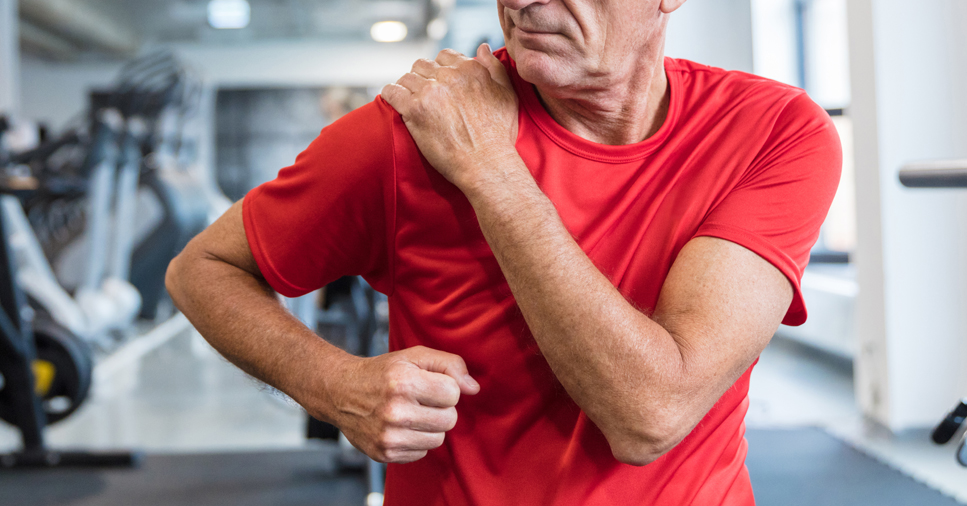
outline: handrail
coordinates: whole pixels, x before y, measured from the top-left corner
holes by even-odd
[[[900,183],[909,188],[967,188],[967,159],[960,160],[945,160],[918,162],[905,165],[900,171],[899,175]]]

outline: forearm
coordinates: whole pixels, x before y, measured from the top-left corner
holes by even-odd
[[[682,349],[666,330],[633,307],[595,266],[567,231],[550,200],[542,193],[526,169],[501,171],[503,177],[488,179],[486,187],[478,187],[466,192],[476,211],[482,230],[496,257],[533,335],[550,366],[569,394],[607,436],[617,454],[627,448],[639,453],[642,446],[654,445],[657,450],[687,433],[681,431],[681,423],[694,423],[681,408],[689,394]]]
[[[170,264],[165,282],[174,302],[206,340],[227,359],[252,376],[284,392],[305,407],[331,406],[327,387],[335,370],[351,357],[317,336],[289,312],[264,280],[246,271],[201,252],[197,252],[190,246]],[[328,420],[331,414],[316,411],[311,415]]]

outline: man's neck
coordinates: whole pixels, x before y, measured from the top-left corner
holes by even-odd
[[[602,144],[613,145],[623,145],[636,143],[646,139],[658,132],[668,113],[670,93],[662,57],[659,55],[646,65],[643,65],[619,79],[601,79],[576,91],[570,90],[558,93],[537,88],[538,97],[552,118],[566,129],[582,138]]]

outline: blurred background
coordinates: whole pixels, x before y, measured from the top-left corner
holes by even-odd
[[[301,466],[320,470],[313,480],[302,474],[298,486],[321,504],[378,504],[382,469],[358,457],[336,430],[310,420],[297,404],[249,378],[219,357],[173,308],[163,288],[164,267],[188,240],[252,188],[275,177],[332,121],[375,98],[381,87],[407,72],[416,58],[433,58],[442,47],[472,54],[480,43],[503,46],[494,0],[0,0],[0,157],[5,254],[0,255],[0,293],[7,316],[0,326],[14,344],[0,347],[0,453],[0,504],[220,504],[218,496],[237,504],[306,504],[290,482]],[[749,410],[750,473],[762,504],[967,504],[967,470],[956,459],[967,403],[947,419],[945,438],[931,432],[967,393],[967,190],[963,190],[967,160],[967,2],[960,0],[690,0],[671,18],[666,55],[755,74],[802,88],[831,115],[845,148],[842,181],[802,282],[810,317],[805,326],[781,328],[754,371]],[[323,291],[287,303],[309,326],[355,354],[379,353],[385,345],[385,300],[359,280],[345,279]],[[167,473],[170,490],[135,474],[77,474],[58,468],[24,474],[2,466],[51,466],[48,449],[76,448],[79,461],[100,456],[123,466],[141,451],[148,455],[141,472]],[[255,468],[203,479],[197,469],[241,464],[229,455],[262,455]],[[16,378],[15,350],[28,350],[37,405]],[[268,477],[273,495],[241,494],[235,482]],[[899,175],[905,167],[940,177],[903,186]],[[284,464],[286,454],[310,460]]]

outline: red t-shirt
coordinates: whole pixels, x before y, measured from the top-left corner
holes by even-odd
[[[462,397],[457,408],[460,419],[442,446],[415,463],[388,466],[386,506],[475,505],[751,505],[754,501],[745,462],[744,428],[750,367],[681,444],[644,468],[622,464],[613,457],[604,436],[570,398],[540,354],[465,196],[424,161],[398,114],[380,98],[331,124],[278,178],[251,191],[244,201],[244,222],[249,244],[263,275],[276,290],[289,297],[303,294],[345,275],[361,275],[390,298],[391,350],[421,345],[461,355],[481,387],[479,395]],[[497,52],[513,78],[520,101],[518,152],[580,246],[629,300],[646,311],[655,306],[666,275],[684,244],[698,236],[713,236],[735,242],[759,254],[783,272],[796,290],[784,323],[797,325],[807,318],[798,284],[840,178],[841,146],[829,117],[800,90],[757,77],[669,58],[664,61],[670,88],[669,115],[656,135],[635,145],[607,146],[579,138],[554,122],[540,104],[532,86],[521,80],[505,51]]]

